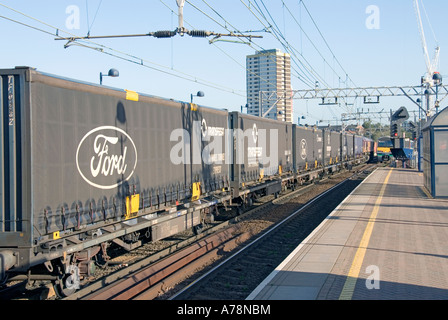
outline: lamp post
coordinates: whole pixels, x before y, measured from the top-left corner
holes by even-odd
[[[103,77],[107,76],[112,77],[118,77],[119,75],[119,71],[116,69],[113,68],[109,70],[107,75],[102,73],[101,71],[100,74],[100,85],[102,85],[102,83]]]
[[[433,75],[433,79],[436,86],[436,100],[435,104],[436,110],[436,115],[438,112],[439,103],[438,98],[438,87],[441,83],[442,85],[442,77],[440,73],[439,72],[435,72]]]
[[[418,103],[419,107],[419,111],[418,128],[418,134],[420,137],[421,129],[421,125],[422,117],[421,113],[422,109],[421,104],[422,106],[422,100],[419,98],[417,98],[416,102]]]
[[[430,91],[427,89],[425,89],[424,93],[426,100],[426,117],[429,117],[430,103],[429,99],[430,95]]]
[[[204,92],[200,91],[198,91],[196,95],[191,94],[191,103],[193,103],[193,97],[195,96],[200,97],[204,97]]]

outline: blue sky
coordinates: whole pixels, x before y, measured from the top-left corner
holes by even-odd
[[[52,36],[0,18],[0,35],[2,42],[0,49],[0,68],[9,68],[19,65],[28,65],[42,71],[89,82],[99,83],[99,73],[116,67],[120,72],[120,78],[105,78],[103,84],[177,100],[190,101],[190,94],[202,90],[206,96],[194,100],[199,104],[220,109],[240,110],[240,106],[246,104],[245,57],[261,49],[284,48],[269,32],[256,32],[264,39],[255,39],[251,45],[220,41],[210,44],[207,39],[177,36],[170,39],[158,39],[151,37],[120,39],[93,40],[92,46],[105,45],[108,52],[136,61],[135,57],[143,60],[146,67],[87,48],[74,46],[64,49],[65,41],[56,41]],[[296,50],[299,59],[306,59],[315,71],[330,87],[345,87],[345,71],[352,81],[349,86],[377,86],[418,85],[426,69],[412,0],[303,0],[334,54],[331,53],[299,0],[264,0],[266,7],[287,40]],[[40,1],[22,0],[0,0],[0,3],[60,29],[60,34],[66,36],[65,30],[78,36],[99,35],[145,33],[161,30],[174,30],[178,24],[177,12],[176,0],[125,1],[109,0],[44,0]],[[233,31],[262,30],[269,24],[257,18],[244,4],[249,4],[249,0],[189,0],[184,7],[185,28],[228,33],[224,26]],[[440,0],[424,0],[424,4],[441,51],[440,58],[440,73],[448,76],[445,66],[447,58],[447,24],[444,16],[448,10],[448,2]],[[319,101],[294,101],[294,118],[303,115],[307,118],[300,123],[313,124],[320,120],[333,120],[348,109],[337,106],[330,107],[317,105]],[[401,105],[416,111],[416,106],[406,98],[382,98],[380,105],[363,105],[361,101],[350,101],[352,110],[360,109],[374,111],[398,109]],[[0,5],[0,15],[55,33],[54,29],[4,7]],[[436,43],[424,12],[422,12],[429,53],[432,57]],[[372,15],[365,10],[372,5],[377,6],[379,15],[375,29],[368,28],[366,23]],[[79,28],[70,24],[73,11],[67,11],[70,5],[79,8]],[[309,85],[293,77],[293,89],[308,89]],[[318,53],[301,31],[298,22],[319,51]],[[214,21],[196,9],[193,5],[209,15]],[[251,10],[256,13],[253,0]]]

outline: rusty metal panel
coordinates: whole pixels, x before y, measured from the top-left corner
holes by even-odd
[[[151,238],[154,241],[162,239],[178,233],[193,227],[200,224],[200,211],[194,211],[193,213],[189,213],[164,222],[158,224],[152,227]]]

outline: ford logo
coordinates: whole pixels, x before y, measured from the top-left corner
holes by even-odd
[[[81,139],[76,152],[76,163],[78,171],[84,180],[91,185],[97,188],[104,189],[111,189],[120,185],[131,178],[135,170],[137,163],[137,150],[131,137],[122,129],[112,126],[102,126],[91,130]]]

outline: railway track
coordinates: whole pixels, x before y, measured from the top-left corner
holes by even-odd
[[[251,210],[230,220],[215,226],[198,236],[191,237],[175,244],[130,266],[116,272],[82,289],[66,299],[99,300],[118,300],[179,299],[244,299],[251,291],[252,286],[256,286],[292,249],[328,215],[327,211],[336,206],[360,181],[356,179],[349,180],[335,187],[341,181],[353,174],[346,172],[312,185],[307,186]],[[304,205],[307,209],[305,214],[301,214],[296,226],[288,226],[292,223],[284,223],[275,234],[284,234],[271,239],[266,230]],[[250,247],[255,246],[253,239],[261,234],[266,234],[257,242],[266,243],[264,246],[256,245],[257,249],[248,250],[251,254],[240,251],[235,256],[237,263],[231,262],[232,268],[224,267],[226,260],[235,253],[235,248],[248,248],[247,243],[251,243]],[[323,196],[313,203],[324,203],[326,210],[322,210],[322,206],[314,208],[311,204],[305,204],[318,194],[333,187],[333,195]],[[365,172],[365,166],[357,171]],[[189,290],[183,290],[187,285]]]
[[[243,300],[265,279],[275,268],[279,264],[320,224],[349,193],[359,185],[363,177],[356,175],[335,185],[296,210],[289,216],[236,252],[193,281],[175,294],[163,297],[164,299],[195,300]],[[371,170],[361,172],[364,177]],[[289,210],[294,206],[287,202]]]

